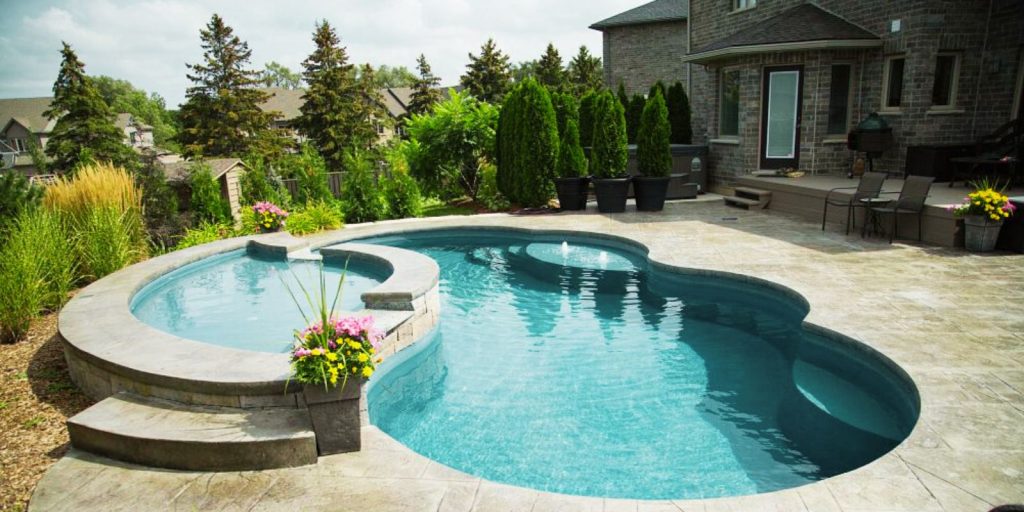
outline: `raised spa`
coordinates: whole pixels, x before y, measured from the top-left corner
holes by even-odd
[[[505,232],[447,231],[375,238],[363,242],[399,246],[433,257],[441,267],[441,319],[433,335],[384,363],[368,392],[371,422],[413,450],[456,469],[495,481],[567,494],[648,499],[716,497],[758,493],[802,485],[854,469],[888,452],[907,436],[916,420],[918,405],[915,389],[896,369],[852,340],[809,333],[801,326],[808,307],[799,297],[776,288],[730,278],[652,270],[637,248],[573,237],[516,235]]]

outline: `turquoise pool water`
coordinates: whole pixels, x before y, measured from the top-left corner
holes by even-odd
[[[304,327],[303,316],[285,288],[286,282],[309,313],[299,282],[313,293],[319,282],[318,263],[314,261],[292,260],[267,260],[247,255],[244,251],[233,251],[190,264],[169,273],[146,285],[132,300],[131,309],[136,317],[155,328],[185,338],[238,349],[268,352],[287,352],[291,346],[293,330]],[[364,307],[359,295],[387,279],[382,270],[360,262],[353,262],[348,267],[339,310],[356,312]],[[329,297],[333,295],[344,265],[324,264]]]
[[[441,320],[432,336],[384,363],[369,387],[370,421],[413,450],[449,466],[494,481],[567,494],[644,499],[695,498],[751,494],[802,485],[856,468],[889,451],[908,434],[916,419],[918,405],[914,388],[867,352],[803,331],[800,323],[807,310],[800,301],[771,288],[722,278],[689,276],[653,271],[634,250],[575,239],[527,237],[498,232],[447,231],[366,240],[411,249],[432,257],[441,265]]]

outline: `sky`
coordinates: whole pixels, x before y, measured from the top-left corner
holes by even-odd
[[[184,100],[186,64],[201,61],[199,31],[216,11],[252,51],[251,67],[261,70],[266,62],[277,61],[297,72],[313,48],[311,37],[316,21],[325,18],[337,30],[352,62],[415,68],[417,56],[422,52],[444,85],[455,85],[466,67],[469,52],[479,54],[480,46],[491,36],[514,63],[538,58],[551,41],[567,63],[581,45],[587,45],[593,55],[601,56],[601,33],[587,28],[590,24],[641,4],[645,0],[527,0],[503,1],[475,0],[247,0],[62,0],[48,1],[0,0],[4,23],[0,43],[0,98],[49,96],[59,68],[61,40],[71,43],[90,75],[106,75],[125,80],[146,91],[160,93],[172,109]]]

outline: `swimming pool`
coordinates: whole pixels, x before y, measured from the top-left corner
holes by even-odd
[[[596,239],[465,230],[400,235],[363,240],[415,250],[436,259],[441,269],[441,320],[432,336],[384,363],[368,389],[370,421],[415,451],[456,469],[498,482],[575,495],[649,499],[717,497],[758,493],[802,485],[857,468],[889,451],[908,435],[917,417],[918,402],[913,386],[879,357],[850,342],[805,331],[801,324],[808,307],[798,297],[764,285],[721,277],[682,274],[652,269],[638,249]]]

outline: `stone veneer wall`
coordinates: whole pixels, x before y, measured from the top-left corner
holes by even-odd
[[[885,56],[904,53],[906,62],[902,109],[896,114],[882,114],[893,128],[897,146],[876,162],[876,169],[903,173],[907,146],[918,145],[970,143],[1010,120],[1024,36],[1024,2],[1009,0],[882,1],[822,0],[818,5],[882,37],[883,48],[860,51],[820,51],[754,55],[714,62],[711,66],[694,66],[691,97],[704,101],[693,101],[695,143],[718,139],[718,90],[721,68],[741,68],[740,135],[736,144],[712,143],[709,161],[713,182],[731,186],[736,178],[759,168],[761,74],[763,66],[800,64],[804,66],[803,124],[801,130],[800,166],[802,170],[845,175],[855,156],[844,144],[831,142],[845,137],[826,134],[831,62],[853,63],[849,129],[872,111],[880,111]],[[692,0],[691,7],[692,48],[696,49],[804,2],[800,0],[766,1],[747,11],[730,12],[729,3],[718,0]],[[938,51],[956,51],[961,55],[956,110],[940,113],[930,110],[935,60]],[[890,33],[889,24],[892,19],[901,19],[901,32]]]
[[[687,21],[666,22],[610,27],[603,30],[603,68],[605,85],[616,91],[620,82],[624,84],[628,94],[646,94],[651,86],[660,80],[667,85],[679,81],[686,85],[686,65],[680,58],[687,53]]]

